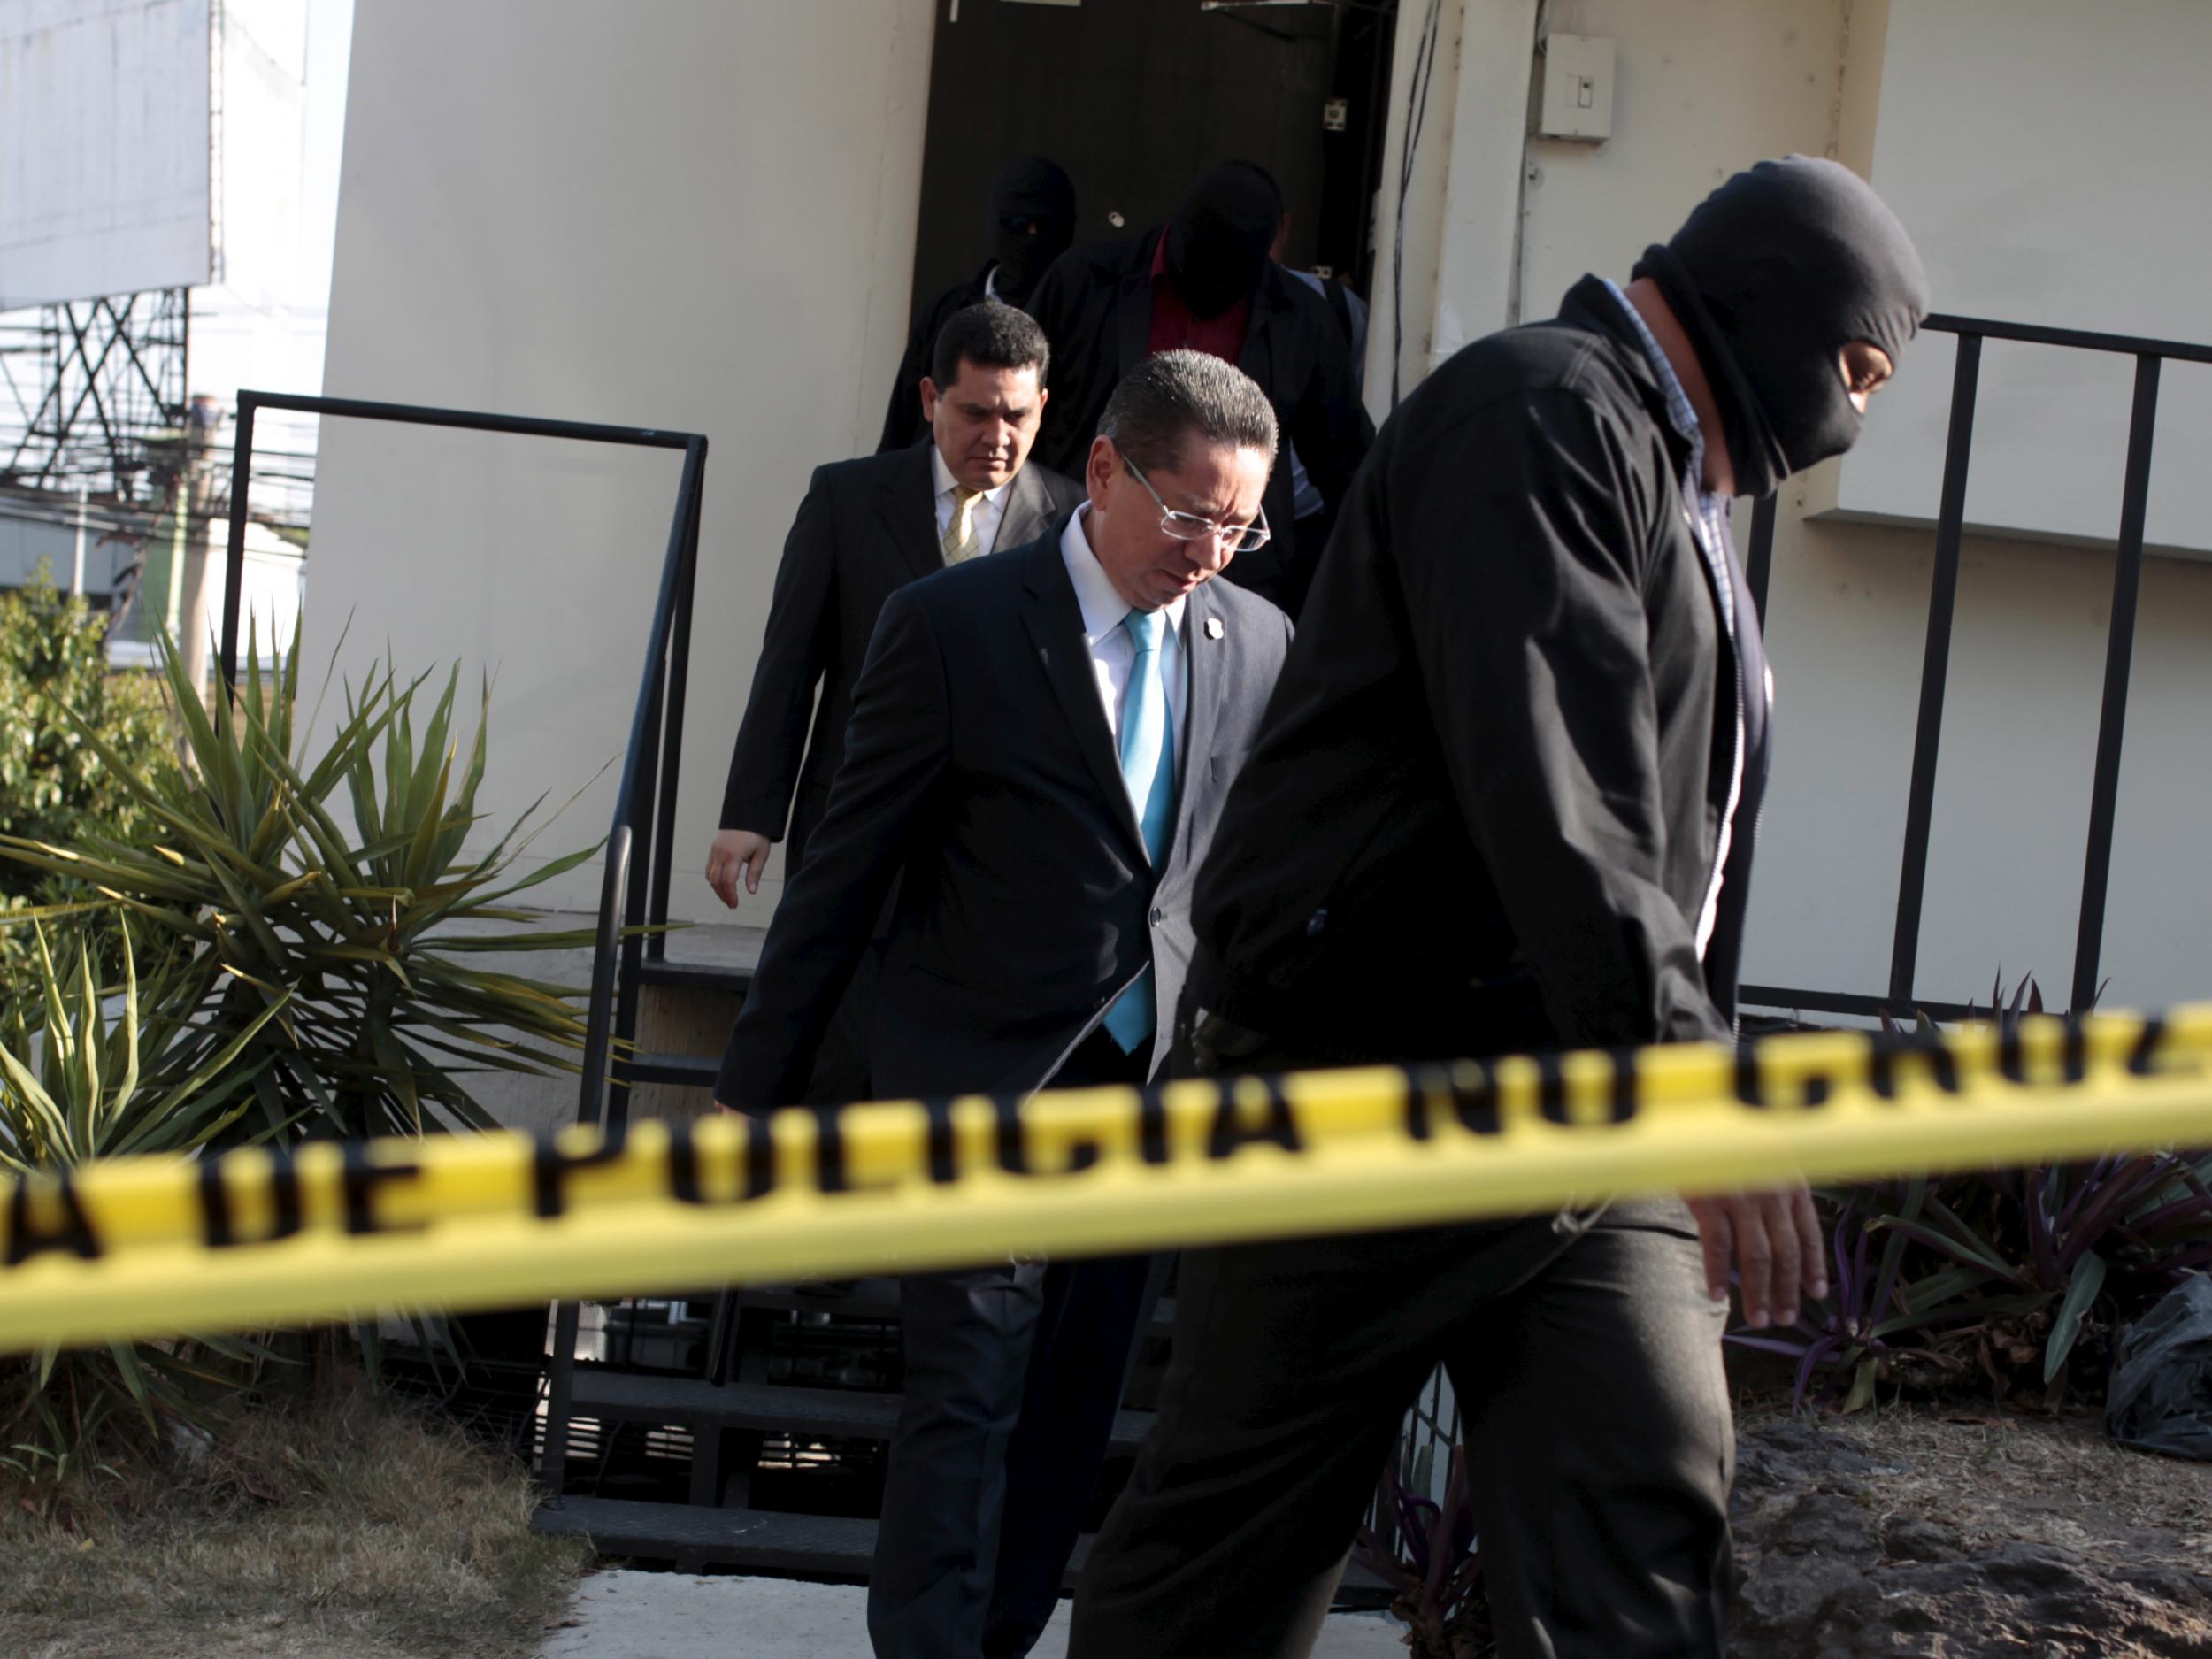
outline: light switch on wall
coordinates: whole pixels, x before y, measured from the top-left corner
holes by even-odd
[[[1609,38],[1554,34],[1546,40],[1540,129],[1540,135],[1597,142],[1611,136],[1615,42]]]

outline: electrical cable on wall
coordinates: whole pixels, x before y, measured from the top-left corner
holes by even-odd
[[[1430,0],[1409,83],[1407,120],[1402,154],[1394,245],[1392,326],[1393,339],[1390,405],[1394,411],[1401,400],[1402,343],[1403,270],[1406,203],[1432,72],[1440,28],[1441,0]]]

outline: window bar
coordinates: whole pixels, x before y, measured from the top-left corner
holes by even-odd
[[[1911,1007],[1924,888],[1935,776],[1956,594],[1964,504],[1982,344],[1979,333],[1959,334],[1935,551],[1888,993],[1893,1012],[1906,1018]]]
[[[2077,1012],[2087,1011],[2097,995],[2124,731],[2139,592],[2149,475],[2162,359],[2148,353],[2138,357],[2125,472],[2098,744],[2095,760],[2070,1006]]]

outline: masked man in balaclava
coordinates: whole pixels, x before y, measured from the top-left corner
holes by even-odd
[[[1076,200],[1071,180],[1056,164],[1038,156],[1013,161],[1000,173],[991,189],[987,230],[991,257],[975,273],[946,291],[918,312],[895,382],[877,454],[911,447],[926,430],[919,385],[931,372],[933,348],[940,328],[956,313],[991,297],[1024,310],[1041,277],[1072,242],[1076,223]]]
[[[1344,333],[1322,296],[1302,285],[1270,258],[1282,221],[1283,205],[1266,173],[1248,164],[1229,163],[1201,176],[1165,226],[1141,235],[1079,246],[1064,255],[1041,281],[1028,309],[1045,329],[1053,351],[1054,381],[1036,451],[1041,465],[1079,473],[1108,399],[1131,366],[1149,355],[1182,347],[1207,352],[1237,365],[1267,392],[1284,441],[1294,444],[1329,514],[1340,503],[1374,434],[1357,393]],[[1290,597],[1286,563],[1295,552],[1294,495],[1289,467],[1278,461],[1263,505],[1269,541],[1240,553],[1228,578],[1282,604]]]
[[[1569,291],[1558,319],[1479,340],[1433,373],[1385,426],[1325,554],[1269,712],[1194,889],[1196,951],[1183,995],[1173,1064],[1199,1076],[1732,1039],[1754,836],[1768,766],[1770,681],[1728,505],[1846,449],[1929,308],[1923,266],[1901,225],[1867,185],[1836,163],[1791,157],[1733,177],[1640,263],[1626,290],[1593,275]],[[1576,1205],[1556,1215],[1185,1254],[1162,1412],[1079,1589],[1072,1659],[1305,1655],[1408,1407],[1440,1363],[1454,1381],[1489,1609],[1505,1659],[1718,1659],[1732,1571],[1726,1509],[1733,1441],[1719,1348],[1732,1263],[1748,1325],[1787,1325],[1825,1288],[1821,1239],[1804,1189]],[[1460,1136],[1497,1122],[1479,1067],[1439,1076],[1426,1133]]]

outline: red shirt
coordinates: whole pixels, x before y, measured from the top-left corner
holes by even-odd
[[[1212,355],[1233,365],[1239,358],[1248,326],[1249,299],[1240,299],[1215,319],[1196,319],[1166,275],[1166,228],[1162,228],[1151,268],[1152,300],[1147,352],[1148,356],[1183,347]]]

